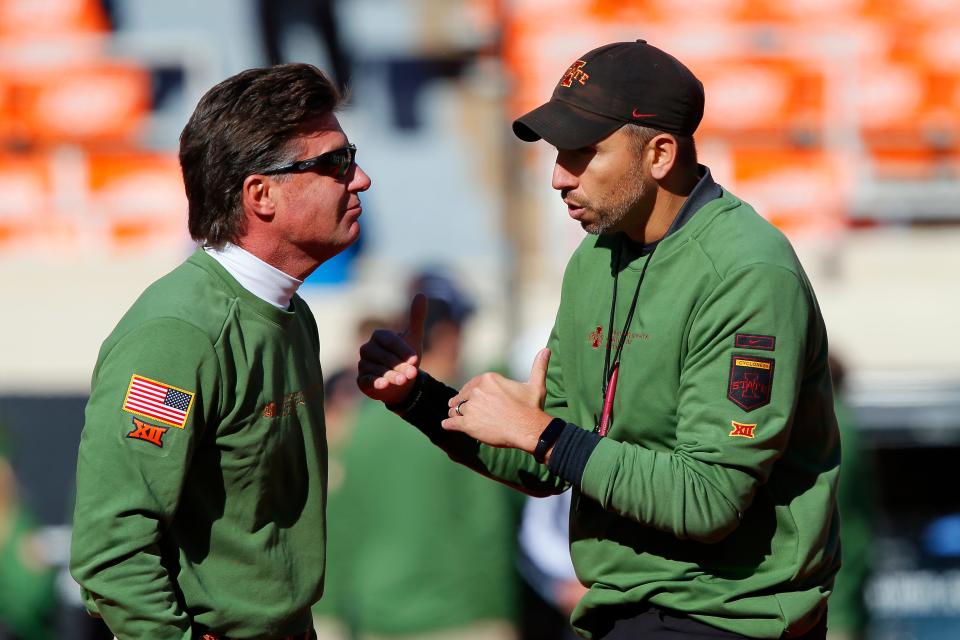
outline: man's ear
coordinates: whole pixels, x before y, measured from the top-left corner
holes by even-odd
[[[668,175],[670,171],[676,163],[678,152],[678,143],[675,137],[670,134],[661,134],[656,136],[651,140],[650,145],[652,152],[651,166],[650,168],[651,176],[656,180],[662,180]]]
[[[263,219],[268,219],[274,217],[276,206],[272,193],[273,181],[267,176],[254,174],[246,177],[243,183],[241,195],[244,210],[249,211]]]

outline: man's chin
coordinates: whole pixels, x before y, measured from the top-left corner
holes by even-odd
[[[609,232],[608,226],[597,222],[581,222],[581,227],[587,234],[594,235],[601,235]]]

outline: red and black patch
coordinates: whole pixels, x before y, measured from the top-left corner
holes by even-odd
[[[129,438],[142,440],[161,448],[163,447],[163,437],[170,427],[163,427],[147,423],[136,418],[132,418],[135,429],[128,433],[126,437]]]
[[[768,404],[771,399],[775,360],[771,358],[764,358],[752,355],[734,354],[731,359],[731,365],[727,396],[731,401],[745,411],[749,412]]]
[[[771,336],[754,334],[746,334],[738,333],[735,337],[735,348],[742,348],[771,351],[775,350],[775,346],[776,340],[775,336]]]

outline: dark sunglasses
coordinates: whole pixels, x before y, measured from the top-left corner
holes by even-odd
[[[298,161],[270,170],[259,172],[263,175],[272,175],[284,173],[301,172],[317,168],[332,169],[332,175],[339,178],[345,176],[355,162],[356,148],[355,144],[348,144],[347,146],[326,152],[315,157]]]

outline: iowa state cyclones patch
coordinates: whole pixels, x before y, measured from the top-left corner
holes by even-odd
[[[775,361],[771,358],[764,358],[750,355],[734,354],[731,358],[731,365],[727,395],[728,399],[745,411],[748,412],[769,404],[771,398]]]

